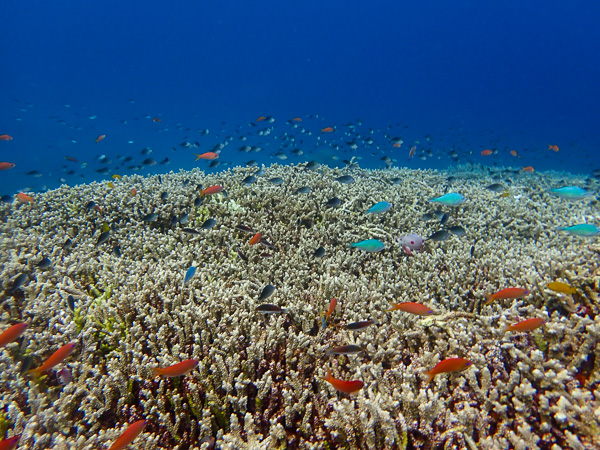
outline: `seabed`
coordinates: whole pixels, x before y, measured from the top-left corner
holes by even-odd
[[[552,195],[548,189],[570,184],[585,187],[598,195],[599,180],[561,173],[521,173],[517,170],[463,166],[444,171],[335,169],[272,165],[250,186],[240,181],[257,169],[236,168],[213,175],[195,171],[121,179],[57,189],[34,195],[34,202],[0,205],[1,286],[0,332],[16,322],[30,322],[22,338],[0,349],[0,439],[21,434],[19,449],[108,449],[131,423],[146,418],[146,427],[128,448],[146,449],[345,448],[591,449],[600,447],[599,340],[600,238],[572,236],[559,231],[560,227],[599,220],[598,199],[569,200]],[[424,250],[408,255],[396,239],[413,232],[425,238],[452,225],[464,227],[466,235],[426,241]],[[59,347],[74,341],[76,349],[66,360],[38,378],[25,373],[27,363],[36,368]],[[423,373],[450,356],[468,358],[474,364],[462,372],[437,375],[429,385]],[[196,370],[178,378],[155,377],[152,370],[192,358],[200,360]],[[339,392],[323,380],[329,368],[336,379],[364,381],[364,386],[354,397]],[[392,303],[411,301],[428,305],[435,313],[426,317],[388,310]],[[485,303],[487,294],[518,285],[531,291],[526,297]],[[546,318],[546,324],[531,332],[503,332],[506,326],[531,317]],[[354,343],[365,350],[357,356],[328,356],[327,348]],[[467,201],[453,207],[428,202],[450,191],[462,194]],[[380,239],[387,248],[367,253],[348,245],[367,239]],[[287,313],[263,315],[255,311],[262,302],[284,307]],[[556,293],[546,285],[557,280],[576,288],[573,294]],[[236,229],[241,224],[261,233],[266,244],[248,245],[253,234]],[[377,202],[389,201],[393,208],[382,214],[364,213]],[[376,323],[360,331],[347,330],[345,324],[370,319]],[[321,320],[333,297],[339,302],[325,329]],[[200,189],[221,184],[225,192],[202,197]],[[258,297],[267,284],[276,288],[266,301]],[[501,193],[485,189],[494,182],[506,186]],[[339,207],[324,206],[333,196],[342,200]],[[448,213],[448,224],[441,225],[435,213]],[[209,217],[217,221],[213,229],[200,228]],[[184,276],[192,265],[198,270],[186,284]],[[335,179],[349,174],[355,181],[345,185]],[[43,270],[37,264],[47,256],[52,264]],[[27,275],[22,285],[12,289],[19,274]],[[149,213],[157,213],[156,221],[142,221]],[[323,258],[314,255],[318,247],[326,249]],[[98,243],[101,234],[109,230],[108,240]],[[281,176],[281,186],[267,181]],[[306,185],[310,193],[294,193]]]

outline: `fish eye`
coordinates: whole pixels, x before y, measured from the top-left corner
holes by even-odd
[[[411,241],[411,244],[415,244],[415,241]]]

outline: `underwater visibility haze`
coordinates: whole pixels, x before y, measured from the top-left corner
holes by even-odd
[[[600,365],[600,208],[600,57],[600,3],[577,1],[516,2],[275,1],[83,2],[14,2],[4,5],[0,116],[0,449],[77,449],[462,448],[598,448]]]

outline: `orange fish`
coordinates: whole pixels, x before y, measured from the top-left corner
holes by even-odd
[[[99,142],[105,139],[106,135],[102,134],[97,137],[95,141],[97,142],[95,143],[99,143]]]
[[[328,373],[326,377],[322,377],[320,378],[328,382],[338,391],[343,392],[349,394],[354,394],[360,390],[364,386],[364,382],[360,380],[345,381],[343,380],[333,378],[330,370],[328,368]]]
[[[21,435],[19,435],[0,441],[0,450],[12,450],[16,449]]]
[[[1,135],[0,136],[0,141],[8,141],[13,140],[13,137],[9,135],[5,134]]]
[[[391,308],[387,310],[388,312],[398,310],[409,313],[419,315],[428,315],[433,313],[432,309],[424,305],[419,303],[409,302],[404,302],[402,303],[397,303],[393,304]]]
[[[324,133],[329,133],[334,131],[334,128],[329,126],[330,127],[328,127],[321,129],[321,132]]]
[[[516,150],[512,150],[511,149],[510,154],[514,157],[518,156],[518,154]]]
[[[193,153],[196,155],[196,160],[194,161],[198,161],[199,159],[208,160],[214,160],[219,158],[219,156],[217,153],[213,152],[206,152],[202,154]]]
[[[13,325],[0,334],[0,348],[1,348],[8,344],[12,342],[22,335],[29,325],[26,323],[18,323]]]
[[[522,172],[526,172],[533,173],[534,171],[534,170],[533,166],[528,166],[526,167],[522,167],[521,173]]]
[[[159,367],[153,369],[155,376],[175,377],[187,374],[189,372],[195,368],[198,364],[200,360],[194,359],[189,359],[165,368],[157,368]]]
[[[261,116],[259,117],[254,121],[257,122],[263,121],[267,118],[265,116]]]
[[[410,149],[408,159],[410,160],[414,155],[416,151],[416,146],[414,146]]]
[[[324,315],[322,319],[322,329],[326,328],[328,323],[331,316],[334,312],[337,304],[337,300],[336,298],[332,298],[330,302],[329,308],[327,312]]]
[[[505,332],[512,331],[518,331],[523,332],[532,331],[542,326],[546,321],[546,320],[538,318],[531,318],[525,320],[509,326],[504,330]]]
[[[481,151],[481,155],[484,156],[488,156],[493,154],[493,151],[489,149],[488,149]]]
[[[211,195],[216,194],[222,192],[224,188],[222,186],[218,185],[214,185],[214,186],[209,187],[201,191],[201,195]]]
[[[262,235],[260,232],[258,232],[250,239],[249,244],[250,246],[257,244],[261,241]]]
[[[34,369],[27,371],[27,373],[31,373],[39,377],[42,373],[46,372],[56,365],[61,363],[65,359],[75,350],[76,343],[70,343],[63,346],[56,351],[40,366]]]
[[[402,142],[397,142],[393,144],[393,147],[400,148],[402,146]]]
[[[113,444],[108,450],[121,450],[127,447],[131,443],[135,440],[138,435],[143,432],[147,421],[143,419],[138,421],[137,421],[130,425]]]
[[[14,163],[4,162],[0,162],[0,171],[10,169],[15,167],[15,165]]]
[[[136,188],[132,188],[130,191],[132,197],[133,197],[137,194],[137,190]]]
[[[298,117],[291,119],[295,122],[301,122],[302,120],[301,118]]]
[[[153,122],[162,122],[162,119],[155,117],[153,118]]]
[[[554,150],[552,151],[557,152],[559,151],[559,147],[556,145],[549,145],[549,150]]]
[[[526,289],[518,287],[510,287],[501,290],[491,295],[487,295],[487,301],[483,304],[487,305],[495,300],[500,299],[500,300],[505,299],[519,299],[527,295],[530,291]]]
[[[423,373],[428,376],[427,384],[428,382],[429,384],[435,375],[443,373],[463,371],[472,365],[472,361],[460,357],[458,358],[451,358],[445,359],[440,362],[432,369]]]
[[[33,203],[34,199],[30,196],[22,192],[19,192],[16,196],[18,200],[24,203]]]

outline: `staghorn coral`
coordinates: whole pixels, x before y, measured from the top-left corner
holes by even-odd
[[[145,417],[149,423],[132,448],[208,448],[214,436],[217,448],[552,448],[589,448],[597,446],[600,417],[598,359],[600,333],[598,251],[597,243],[556,233],[557,227],[598,217],[597,201],[564,201],[546,192],[565,174],[526,174],[516,177],[506,198],[485,190],[491,175],[477,167],[462,167],[449,172],[400,170],[376,171],[352,170],[355,184],[343,185],[331,180],[347,172],[324,167],[318,172],[307,172],[300,166],[272,166],[250,187],[240,184],[248,170],[238,168],[209,176],[197,170],[150,177],[123,177],[112,189],[105,183],[66,187],[38,195],[33,205],[12,204],[0,207],[1,282],[0,319],[3,324],[28,319],[31,324],[23,339],[0,350],[0,409],[2,429],[21,434],[24,448],[97,448],[110,445],[128,424]],[[467,228],[467,236],[426,243],[424,252],[407,257],[394,238],[412,232],[427,236],[441,227],[437,223],[421,221],[421,215],[436,208],[426,201],[444,191],[448,174],[457,177],[451,188],[469,199],[457,208],[444,208],[451,216],[450,222]],[[55,348],[71,340],[79,343],[77,352],[65,362],[74,380],[63,385],[55,371],[36,381],[20,373],[22,361],[30,354],[36,366]],[[421,373],[451,355],[469,358],[475,365],[462,373],[438,376],[427,386]],[[197,370],[182,378],[154,378],[151,369],[191,358],[200,359]],[[338,393],[320,378],[329,367],[336,378],[364,380],[365,386],[354,398]],[[528,287],[533,294],[516,301],[503,300],[483,307],[485,295],[510,285]],[[255,312],[262,287],[268,283],[277,287],[268,301],[287,308],[288,315],[261,316]],[[420,301],[435,309],[436,315],[424,318],[387,311],[391,302]],[[217,219],[217,227],[191,235],[170,224],[169,217],[187,212],[194,227],[209,217]],[[504,325],[531,316],[548,317],[545,327],[530,333],[503,333]],[[235,230],[240,223],[253,227],[275,245],[271,258],[262,257],[266,247],[247,245],[248,235]],[[370,238],[381,239],[388,248],[370,255],[348,248],[348,243]],[[201,207],[193,207],[198,185],[222,184],[229,194],[204,197]],[[325,348],[350,343],[366,349],[360,356],[326,357]],[[571,298],[545,289],[546,283],[560,278],[579,288]],[[325,330],[321,329],[320,315],[334,296],[341,306]],[[364,214],[373,203],[384,200],[395,205],[381,217]],[[377,324],[359,332],[345,330],[344,324],[370,318]],[[11,281],[21,272],[29,277],[21,289],[10,292]],[[111,226],[109,242],[96,245],[104,222]],[[198,268],[195,277],[183,287],[183,275],[191,264]],[[54,262],[46,271],[34,267],[45,254]],[[334,195],[344,201],[339,208],[325,208],[325,202]],[[276,175],[285,179],[283,186],[274,186],[265,180]],[[155,211],[159,220],[146,224],[141,217]],[[319,245],[328,249],[323,259],[312,258]],[[311,194],[293,194],[296,187],[311,186]],[[94,200],[103,211],[83,208],[88,200]],[[69,294],[76,298],[75,312],[66,306]],[[118,242],[123,256],[116,257],[111,247]],[[160,191],[169,191],[169,201],[160,201]],[[248,263],[237,255],[236,247],[247,255]],[[401,186],[386,181],[401,176]]]

